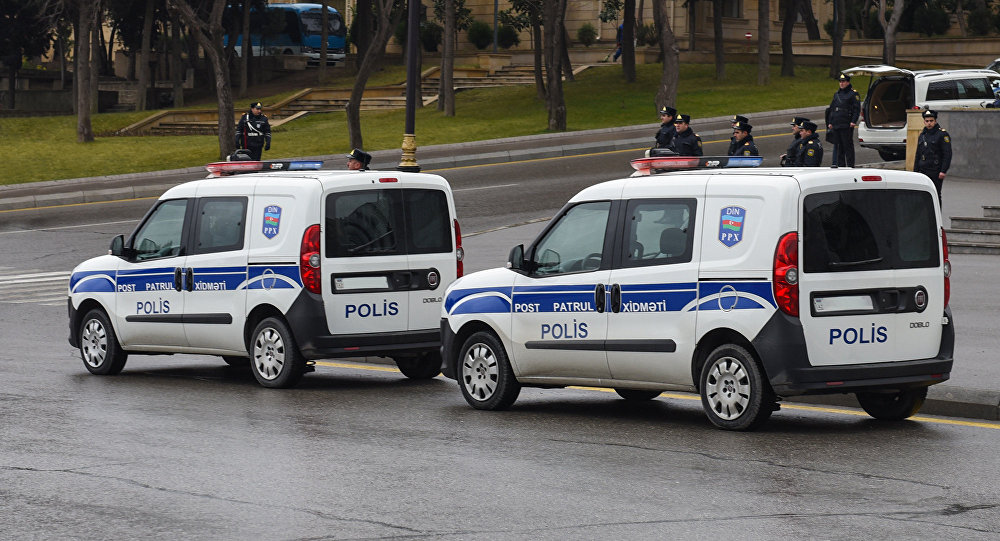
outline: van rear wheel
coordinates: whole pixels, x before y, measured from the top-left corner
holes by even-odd
[[[887,161],[895,161],[905,159],[905,150],[894,150],[878,149],[878,153],[882,160]]]
[[[393,359],[401,373],[408,378],[417,380],[434,378],[441,373],[441,356],[439,352],[428,352],[417,356],[407,357],[394,357]]]
[[[927,392],[927,386],[917,389],[911,389],[888,393],[860,392],[856,394],[859,404],[873,418],[885,421],[899,421],[913,416],[920,410],[926,398]]]
[[[489,410],[502,410],[511,406],[518,396],[521,388],[514,375],[502,344],[492,332],[480,331],[469,337],[461,348],[458,363],[458,382],[462,393],[468,403],[476,409]]]
[[[725,344],[712,351],[702,369],[699,384],[702,405],[711,422],[718,427],[729,430],[747,431],[755,429],[767,421],[775,408],[776,400],[762,370],[753,355],[743,347],[733,344]]]
[[[657,397],[661,394],[661,391],[638,390],[634,389],[620,389],[616,388],[615,391],[619,396],[629,401],[646,401],[651,400]]]
[[[260,322],[256,327],[251,338],[251,363],[254,376],[262,386],[270,388],[286,388],[294,386],[305,372],[306,362],[297,348],[293,336],[285,322],[279,318],[269,317]]]

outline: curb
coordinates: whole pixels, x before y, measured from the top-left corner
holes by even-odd
[[[995,421],[1000,420],[1000,391],[992,391],[976,389],[969,389],[947,384],[939,384],[929,387],[927,399],[917,415],[931,415]],[[788,398],[788,402],[829,405],[833,406],[859,408],[859,404],[853,394],[835,394],[832,395],[796,396]]]

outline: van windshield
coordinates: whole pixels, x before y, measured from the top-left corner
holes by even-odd
[[[933,199],[930,193],[916,190],[844,190],[807,195],[804,200],[803,253],[804,261],[803,270],[808,273],[858,271],[935,267],[939,264],[938,233]]]

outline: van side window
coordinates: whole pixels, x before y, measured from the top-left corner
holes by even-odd
[[[926,100],[929,101],[950,100],[954,100],[958,99],[958,93],[956,85],[956,81],[952,80],[932,82],[928,85]]]
[[[804,201],[803,248],[805,272],[844,272],[929,267],[938,266],[938,240],[933,199],[929,193],[915,190],[846,190],[807,195]]]
[[[188,200],[184,199],[162,201],[151,213],[148,218],[140,227],[133,237],[132,246],[136,249],[136,261],[181,255],[183,233]]]
[[[194,238],[195,245],[192,252],[198,254],[241,250],[244,244],[247,203],[247,197],[214,197],[203,198],[198,201]]]
[[[604,246],[610,213],[611,203],[607,201],[581,203],[567,210],[536,244],[532,253],[536,276],[545,276],[577,272],[585,272],[597,270],[601,267],[604,259]]]
[[[673,200],[633,200],[628,203],[623,241],[621,245],[623,250],[622,263],[623,267],[632,267],[690,262],[692,258],[694,231],[692,226],[694,222],[696,203],[695,199],[677,199]]]
[[[988,79],[981,78],[979,79],[963,79],[957,81],[958,87],[958,99],[987,99],[992,100],[994,97],[992,89]]]
[[[390,255],[399,255],[404,253],[397,235],[400,204],[400,190],[369,190],[331,194],[327,197],[326,208],[326,226],[327,257],[348,257]]]
[[[407,243],[407,253],[412,254],[441,253],[453,251],[452,226],[447,197],[444,191],[429,189],[402,189],[404,204],[404,215]]]

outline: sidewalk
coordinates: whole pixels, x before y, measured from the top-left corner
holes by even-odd
[[[996,299],[1000,298],[1000,281],[994,279],[998,256],[962,254],[953,254],[952,305],[957,333],[954,368],[949,381],[931,387],[921,414],[1000,420],[1000,361],[993,360],[1000,347],[1000,333],[996,332]],[[508,138],[495,140],[422,147],[418,149],[418,163],[426,170],[651,147],[658,123],[628,127]],[[206,176],[203,166],[169,171],[52,181],[0,187],[0,210],[26,209],[56,205],[157,196],[174,185]],[[981,216],[983,204],[1000,204],[1000,183],[948,177],[945,184],[943,207],[946,225],[950,216]],[[510,247],[533,239],[543,224],[533,223],[497,229],[466,237],[466,249],[495,254],[486,264],[501,266]],[[794,115],[821,115],[824,107],[751,114],[755,121],[755,131],[770,128],[787,129],[787,119]],[[826,395],[813,397],[795,397],[792,401],[858,407],[853,395]],[[699,126],[715,125],[713,129],[698,129],[702,136],[731,133],[727,116],[699,120]],[[400,150],[373,151],[373,166],[384,169],[394,168],[399,159]],[[339,168],[344,162],[343,154],[301,158],[325,160]]]

